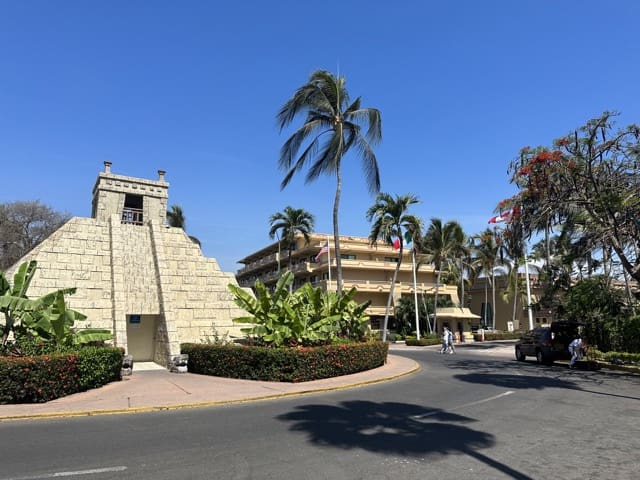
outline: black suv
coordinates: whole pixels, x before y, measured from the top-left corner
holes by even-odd
[[[515,346],[515,356],[518,361],[524,361],[527,356],[535,356],[538,362],[548,364],[558,359],[569,359],[571,355],[568,350],[569,343],[575,338],[581,334],[583,323],[579,322],[561,321],[553,321],[549,327],[538,327],[528,332],[522,336]]]

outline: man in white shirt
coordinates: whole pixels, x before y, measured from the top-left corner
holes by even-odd
[[[442,344],[440,352],[441,354],[445,354],[446,353],[448,348],[449,330],[447,326],[445,326],[443,330],[442,337]]]
[[[582,359],[582,355],[583,341],[579,336],[570,343],[568,348],[571,355],[571,359],[569,364],[569,368],[573,368],[576,361]]]

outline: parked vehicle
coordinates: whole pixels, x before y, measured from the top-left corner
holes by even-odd
[[[584,324],[580,322],[558,321],[554,321],[548,326],[534,328],[522,336],[515,346],[515,356],[518,361],[523,361],[529,356],[535,357],[539,364],[549,364],[558,359],[570,359],[570,354],[568,348],[569,343],[581,333]]]

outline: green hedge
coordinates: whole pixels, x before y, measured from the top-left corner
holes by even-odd
[[[484,332],[484,340],[486,341],[507,340],[511,340],[518,339],[524,334],[521,332],[506,332],[494,333]],[[482,336],[478,333],[473,335],[475,341],[482,341]]]
[[[404,343],[408,346],[428,346],[441,344],[441,339],[439,336],[431,334],[432,335],[426,335],[422,337],[418,340],[412,337],[407,337]]]
[[[291,382],[301,382],[350,374],[378,367],[385,363],[388,351],[388,343],[372,342],[295,348],[285,347],[280,348],[251,346],[194,344],[188,343],[181,345],[181,353],[189,355],[188,370],[193,373],[223,377],[253,380]]]
[[[121,373],[124,351],[120,348],[97,346],[88,346],[80,348],[77,352],[78,360],[78,368],[81,387],[83,391],[100,387],[112,382],[121,380]]]
[[[636,353],[618,352],[611,351],[606,353],[598,350],[596,348],[590,347],[587,351],[587,355],[590,359],[597,360],[614,363],[621,360],[624,364],[633,365],[640,365],[640,354]]]
[[[120,372],[123,357],[123,353],[121,349],[110,347],[83,347],[72,353],[45,355],[30,357],[0,357],[0,404],[33,403],[42,403],[75,393],[102,386],[110,382],[121,379]]]
[[[81,391],[78,369],[78,356],[71,354],[58,354],[35,357],[8,357],[0,358],[0,403],[4,404],[15,403],[37,403],[44,402]]]

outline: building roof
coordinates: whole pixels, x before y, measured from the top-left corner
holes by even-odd
[[[442,308],[437,308],[437,316],[441,318],[444,317],[449,318],[472,319],[480,319],[481,316],[472,313],[469,308],[449,307]]]

